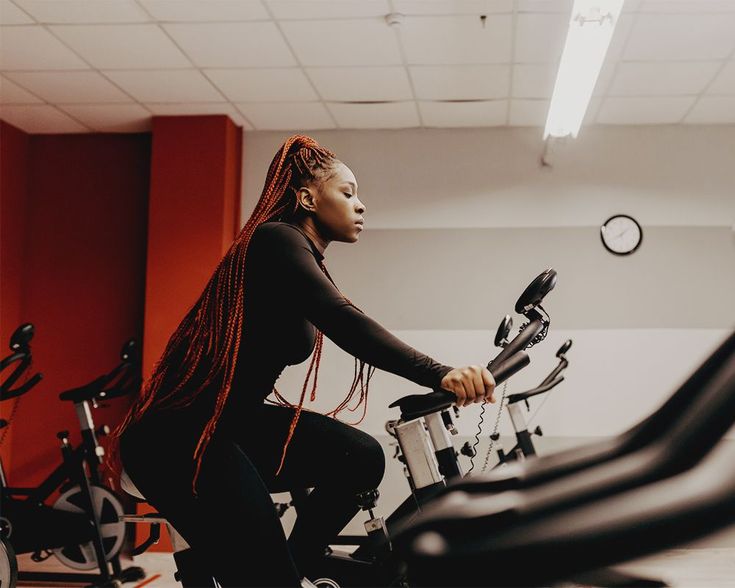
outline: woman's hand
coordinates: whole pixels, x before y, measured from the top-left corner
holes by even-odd
[[[482,402],[488,399],[491,403],[495,402],[494,394],[495,382],[493,377],[489,370],[485,367],[477,365],[468,366],[453,369],[445,375],[441,381],[440,386],[445,389],[454,393],[457,397],[455,404],[461,407],[477,402]]]

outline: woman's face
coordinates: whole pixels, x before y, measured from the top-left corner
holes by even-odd
[[[364,205],[357,196],[357,182],[353,173],[343,162],[337,162],[325,179],[307,188],[313,197],[313,217],[318,228],[324,237],[331,241],[356,242],[363,227],[363,216],[366,209]]]

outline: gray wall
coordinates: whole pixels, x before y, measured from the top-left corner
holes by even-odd
[[[508,393],[534,386],[555,364],[554,352],[566,338],[574,339],[566,381],[551,393],[534,421],[545,429],[547,448],[578,443],[588,438],[616,434],[658,406],[735,325],[735,126],[661,126],[657,127],[591,127],[578,138],[554,149],[552,169],[539,166],[542,146],[538,129],[474,129],[313,132],[312,136],[338,154],[355,172],[366,211],[366,227],[356,244],[332,243],[324,259],[340,289],[368,314],[405,341],[450,366],[486,362],[493,356],[492,335],[502,316],[513,311],[514,302],[527,283],[547,266],[559,271],[558,285],[544,304],[553,319],[547,341],[531,350],[532,365],[508,384]],[[289,133],[250,133],[245,134],[243,222],[250,214],[260,194],[270,159]],[[344,396],[352,379],[353,359],[325,339],[315,410],[334,408]],[[377,370],[371,382],[370,411],[360,427],[388,442],[382,425],[396,415],[386,405],[399,396],[420,391],[411,382]],[[635,216],[645,231],[641,248],[629,257],[615,257],[604,250],[599,239],[599,225],[615,212]],[[297,399],[309,362],[288,368],[276,384],[281,393]],[[398,465],[393,461],[381,491],[388,503],[398,502],[405,490]],[[462,410],[459,435],[468,438],[475,434],[480,410],[477,406]],[[511,433],[510,423],[504,414],[500,432]],[[491,406],[484,420],[493,422],[497,406]]]

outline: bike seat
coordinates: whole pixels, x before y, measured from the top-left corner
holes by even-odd
[[[76,403],[86,401],[90,401],[96,397],[103,389],[107,381],[107,376],[101,376],[88,384],[62,392],[58,397],[62,400],[67,400]]]
[[[455,395],[448,391],[440,390],[425,394],[416,394],[405,396],[390,404],[389,407],[399,407],[401,414],[401,420],[406,421],[413,420],[429,414],[443,410],[451,406],[455,399]]]

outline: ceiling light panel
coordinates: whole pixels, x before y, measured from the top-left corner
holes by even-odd
[[[225,101],[224,97],[209,81],[203,74],[195,70],[164,70],[160,71],[112,71],[104,72],[107,76],[138,101],[143,102],[216,102]]]
[[[141,5],[157,20],[165,22],[205,22],[220,21],[224,22],[258,20],[266,20],[270,18],[261,1],[257,0],[166,0],[138,0]]]
[[[563,14],[521,14],[517,16],[514,58],[516,63],[533,63],[556,62],[560,59],[563,51],[569,24],[569,13]]]
[[[14,4],[8,0],[0,0],[0,25],[10,25],[31,24],[35,22],[30,16],[21,10]]]
[[[191,63],[157,25],[57,25],[50,27],[53,32],[93,66],[99,69],[141,69],[180,68],[191,67]]]
[[[596,122],[603,124],[669,124],[678,123],[695,101],[695,97],[682,96],[684,97],[613,97],[604,100],[597,115]]]
[[[65,105],[60,108],[95,131],[100,132],[145,132],[150,130],[151,122],[151,114],[144,108],[136,104],[126,105]]]
[[[267,0],[266,3],[276,19],[303,19],[360,18],[382,16],[392,11],[388,0],[323,0],[319,1],[307,0]]]
[[[624,55],[624,60],[635,61],[688,61],[725,59],[735,48],[735,13],[731,14],[693,14],[683,15],[661,14],[640,14],[632,30]]]
[[[335,128],[335,124],[323,104],[319,102],[311,103],[237,103],[236,106],[253,125],[256,130],[291,130],[295,131],[302,130],[329,129]]]
[[[329,103],[328,106],[340,128],[351,129],[374,129],[407,128],[418,127],[420,123],[415,103],[411,101],[382,104],[353,104]]]
[[[417,98],[421,100],[467,100],[505,98],[509,96],[510,74],[510,65],[457,65],[455,66],[413,66],[409,68]]]
[[[275,67],[297,65],[292,54],[279,31],[273,22],[238,23],[166,24],[164,28],[198,67]]]
[[[42,70],[65,69],[89,69],[89,66],[62,43],[41,26],[21,26],[3,27],[0,36],[0,70]]]
[[[305,66],[369,66],[401,64],[402,60],[394,30],[388,26],[380,19],[361,20],[288,21],[281,22],[281,27],[287,40],[293,49],[300,63]]]
[[[425,127],[487,127],[505,125],[507,114],[507,100],[499,100],[495,101],[461,102],[419,102],[419,107],[422,119]]]
[[[511,61],[511,45],[512,19],[511,15],[489,15],[483,27],[478,16],[414,17],[407,18],[400,31],[408,64],[421,65],[496,63],[507,63]]]
[[[261,69],[211,69],[205,70],[206,74],[228,99],[234,102],[263,102],[272,101],[276,102],[315,101],[319,98],[301,69],[297,68],[263,68]]]
[[[0,118],[6,122],[28,133],[35,134],[82,133],[89,132],[89,129],[56,108],[48,105],[7,106],[2,105],[0,109]]]
[[[413,96],[408,76],[404,67],[389,67],[331,68],[306,68],[307,74],[314,84],[322,99],[329,101],[392,101],[411,100]]]
[[[429,1],[423,0],[393,0],[395,10],[407,15],[455,15],[470,14],[475,15],[486,14],[509,13],[513,11],[513,0],[433,0]]]
[[[0,77],[0,104],[17,104],[15,105],[41,103],[44,101],[27,90],[19,86],[6,77]]]
[[[702,124],[735,124],[735,99],[731,96],[704,96],[697,102],[689,113],[684,121],[685,123]]]
[[[611,96],[620,96],[693,95],[701,93],[713,79],[720,66],[720,62],[624,62],[619,64],[616,76],[607,93]]]
[[[729,61],[719,73],[714,81],[707,91],[707,94],[720,94],[731,95],[735,94],[735,61]]]
[[[136,23],[147,22],[151,20],[146,13],[134,0],[106,0],[102,1],[78,0],[15,0],[16,4],[34,17],[39,23],[52,24],[72,23],[76,24],[93,23]]]
[[[48,102],[55,104],[90,103],[121,103],[132,102],[131,98],[103,76],[93,71],[67,71],[63,72],[27,72],[7,73],[8,77]]]

